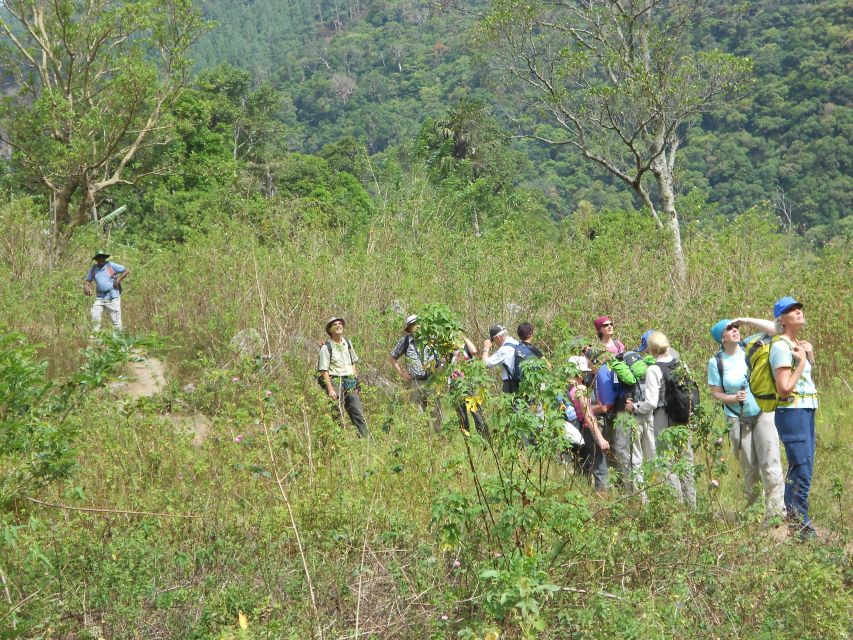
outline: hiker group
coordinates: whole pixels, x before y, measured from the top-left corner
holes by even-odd
[[[589,478],[599,492],[610,488],[610,469],[615,467],[623,487],[646,500],[644,466],[667,449],[666,478],[678,500],[692,508],[697,504],[690,430],[668,431],[673,427],[689,425],[699,403],[699,390],[689,371],[663,332],[651,330],[644,332],[636,349],[631,350],[615,337],[614,322],[603,315],[592,322],[598,340],[567,359],[573,366],[560,399],[566,457],[572,460],[577,474]],[[720,320],[709,329],[719,349],[707,362],[707,381],[712,397],[720,402],[730,427],[729,434],[744,479],[748,502],[755,503],[763,491],[766,524],[787,518],[804,538],[816,535],[809,516],[809,496],[815,456],[815,417],[818,401],[812,374],[814,355],[812,344],[799,338],[805,324],[802,303],[787,295],[773,305],[773,321],[748,317]],[[423,411],[431,413],[434,430],[442,429],[442,404],[431,377],[445,374],[449,385],[465,389],[461,364],[479,356],[487,369],[499,369],[504,393],[513,395],[513,407],[525,408],[519,397],[523,376],[528,366],[545,361],[542,351],[533,344],[534,327],[527,321],[518,325],[515,339],[502,324],[492,325],[479,353],[475,343],[459,332],[452,349],[443,359],[427,344],[419,344],[418,315],[407,316],[402,334],[389,353],[390,363],[409,388],[410,400]],[[318,383],[331,402],[341,423],[346,412],[361,437],[369,435],[359,390],[358,355],[345,334],[345,318],[333,317],[325,324],[326,339],[320,347],[317,360]],[[91,313],[94,331],[99,331],[104,310],[108,311],[114,331],[121,331],[121,285],[130,270],[110,260],[110,254],[98,250],[82,282],[85,295],[96,294]],[[487,441],[491,436],[479,401],[466,396],[455,400],[455,410],[464,433],[470,433],[471,424]],[[542,403],[533,402],[525,407],[544,419]],[[782,473],[779,440],[785,448],[788,472]],[[536,433],[522,437],[523,446],[535,445]],[[745,338],[740,334],[743,326],[751,326],[757,331]]]
[[[689,428],[666,434],[672,427],[689,425],[699,403],[699,390],[687,367],[662,331],[647,330],[633,350],[614,337],[614,323],[608,316],[600,316],[593,323],[598,340],[567,359],[576,373],[565,381],[565,393],[560,397],[566,455],[578,473],[590,479],[598,492],[610,489],[610,470],[615,467],[621,486],[645,499],[644,464],[654,460],[662,450],[668,450],[665,478],[679,501],[694,509],[696,502],[693,451]],[[746,317],[718,321],[709,331],[719,350],[708,360],[707,381],[713,398],[721,402],[750,504],[756,502],[763,491],[766,524],[779,524],[785,519],[805,538],[816,535],[807,509],[815,454],[815,413],[818,403],[812,372],[814,361],[812,346],[799,338],[805,323],[802,304],[789,296],[774,303],[774,321]],[[450,383],[462,374],[457,363],[479,357],[488,369],[499,369],[503,393],[517,395],[528,363],[544,362],[543,353],[533,343],[534,327],[527,321],[518,325],[516,338],[501,324],[492,325],[480,352],[468,337],[458,334],[456,347],[448,361],[443,362],[428,344],[419,344],[417,314],[406,318],[403,333],[389,353],[390,363],[408,387],[411,402],[430,415],[435,430],[440,430],[443,419],[441,401],[430,382],[432,376],[445,375]],[[337,418],[347,414],[362,437],[368,435],[356,369],[358,357],[345,333],[345,318],[332,317],[325,326],[328,338],[320,347],[317,366],[319,384],[334,405]],[[491,436],[478,402],[461,401],[455,407],[462,429],[469,434],[471,423],[486,440]],[[785,446],[788,468],[783,478],[779,441]],[[756,332],[743,339],[740,329],[751,325]],[[527,408],[544,418],[542,405]],[[530,446],[537,436],[523,437],[523,445]]]

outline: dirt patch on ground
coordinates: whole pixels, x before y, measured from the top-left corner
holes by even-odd
[[[138,354],[138,358],[127,365],[125,373],[128,382],[117,387],[120,395],[126,398],[135,399],[154,396],[165,388],[166,382],[165,369],[163,363],[156,358]]]
[[[195,446],[201,446],[209,434],[211,425],[210,420],[202,414],[197,413],[190,416],[177,414],[167,414],[168,419],[175,425],[176,431],[183,431],[193,434],[192,444]]]

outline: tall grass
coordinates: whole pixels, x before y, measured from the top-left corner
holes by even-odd
[[[15,621],[11,637],[332,638],[548,637],[553,638],[844,638],[851,632],[849,541],[851,526],[850,338],[850,246],[813,251],[795,237],[776,231],[771,217],[759,210],[687,230],[688,278],[684,288],[673,283],[665,235],[636,214],[582,215],[561,224],[519,216],[494,223],[481,238],[442,225],[442,197],[423,184],[412,185],[363,236],[296,226],[285,203],[260,220],[237,216],[176,247],[144,252],[118,234],[107,248],[132,271],[123,300],[128,330],[160,333],[172,385],[157,398],[123,402],[107,392],[89,399],[79,413],[78,469],[70,479],[31,496],[54,507],[22,500],[0,519],[0,630]],[[456,311],[472,339],[483,340],[489,324],[531,320],[546,351],[572,335],[593,339],[591,319],[605,312],[615,318],[618,336],[632,346],[649,327],[663,330],[701,377],[714,347],[707,329],[721,317],[768,316],[774,299],[792,293],[805,303],[822,404],[813,503],[814,518],[831,533],[830,541],[809,546],[775,539],[747,513],[730,454],[720,493],[701,482],[699,512],[686,514],[662,491],[653,491],[648,509],[615,494],[601,499],[556,463],[548,476],[567,531],[564,552],[548,567],[533,548],[513,560],[478,556],[470,541],[483,533],[472,528],[456,546],[446,547],[433,527],[435,511],[451,494],[473,491],[463,440],[451,416],[440,435],[394,390],[371,384],[363,392],[373,437],[363,441],[333,422],[312,378],[317,346],[328,316],[340,314],[371,378],[394,376],[385,361],[405,315],[438,301]],[[57,375],[76,367],[87,335],[88,304],[78,288],[92,251],[105,239],[83,230],[49,271],[43,257],[44,238],[32,210],[22,202],[0,208],[0,325],[17,328],[39,343]],[[230,345],[235,333],[254,328],[263,337],[264,364],[240,356]],[[171,417],[200,412],[211,418],[210,433],[200,446]],[[540,613],[535,619],[496,603],[527,587]],[[486,450],[473,446],[474,461],[485,470],[495,467]],[[277,481],[285,485],[290,503],[282,502]],[[558,541],[542,539],[543,551]]]

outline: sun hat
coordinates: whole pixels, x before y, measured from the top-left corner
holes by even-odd
[[[507,329],[503,325],[499,324],[494,324],[489,329],[489,334],[490,340],[494,340],[497,336],[498,337],[507,333]]]
[[[773,308],[775,318],[777,319],[785,313],[796,308],[803,309],[803,304],[799,302],[794,298],[790,296],[785,296],[776,301]]]
[[[596,331],[600,331],[603,325],[608,322],[612,322],[611,318],[607,316],[600,316],[594,320],[594,326]]]
[[[339,321],[345,326],[346,323],[344,318],[342,317],[332,317],[327,321],[325,328],[325,330],[328,334],[330,326],[334,323],[334,322]]]
[[[92,257],[92,260],[97,260],[98,258],[102,258],[106,259],[110,257],[110,254],[102,250],[98,250]]]
[[[568,362],[574,364],[580,372],[587,372],[591,371],[587,358],[583,356],[572,356],[568,358]]]
[[[727,319],[723,319],[719,321],[710,329],[710,333],[715,342],[722,344],[722,336],[727,327],[733,323],[733,320]]]

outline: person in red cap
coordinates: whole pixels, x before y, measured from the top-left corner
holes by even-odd
[[[625,346],[620,340],[613,338],[614,332],[613,321],[607,316],[600,316],[594,320],[594,326],[597,336],[601,342],[605,350],[617,355],[627,350]]]
[[[342,421],[344,409],[361,436],[366,437],[368,430],[358,389],[358,382],[356,365],[358,358],[349,340],[343,336],[346,321],[341,317],[333,317],[326,324],[325,331],[329,337],[319,349],[317,369],[319,375],[317,381],[337,407],[336,417]]]

